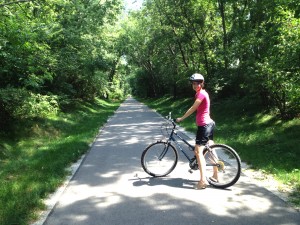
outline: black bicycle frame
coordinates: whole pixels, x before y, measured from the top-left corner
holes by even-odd
[[[183,154],[188,160],[190,163],[192,162],[194,158],[190,158],[187,153],[186,153],[178,142],[175,138],[174,135],[180,139],[182,141],[190,148],[194,150],[195,146],[192,145],[179,135],[175,130],[176,124],[173,122],[172,121],[173,127],[173,128],[170,135],[167,144],[168,142],[168,144],[162,154],[161,153],[160,159],[162,159],[165,155],[168,150],[169,144],[170,143],[173,141]],[[207,163],[206,166],[219,166],[218,164],[214,163]],[[209,147],[207,145],[206,147],[211,154],[211,151]],[[215,158],[214,154],[213,155]],[[212,159],[211,161],[213,161]]]
[[[188,160],[190,162],[192,162],[192,160],[183,149],[178,142],[174,137],[173,135],[175,135],[177,137],[186,144],[190,148],[194,150],[194,146],[192,145],[183,138],[175,131],[175,126],[177,126],[173,124],[173,128],[169,137],[168,142],[169,143],[173,141],[184,155]]]

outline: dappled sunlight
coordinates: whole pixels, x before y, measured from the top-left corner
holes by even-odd
[[[297,222],[284,217],[288,210],[281,207],[275,207],[269,209],[270,203],[266,209],[262,206],[266,203],[259,198],[246,195],[237,202],[237,195],[233,200],[233,206],[230,201],[226,202],[226,196],[229,190],[224,190],[208,189],[204,191],[189,190],[174,192],[173,188],[167,186],[164,191],[156,192],[156,188],[152,186],[152,192],[149,188],[138,187],[128,190],[122,188],[116,189],[116,185],[110,192],[103,192],[99,190],[98,194],[92,193],[84,199],[78,199],[71,204],[65,205],[58,210],[59,219],[61,223],[69,224],[73,221],[79,221],[83,224],[91,224],[100,219],[105,224],[119,224],[122,220],[122,224],[141,224],[140,221],[144,224],[165,224],[169,223],[174,224],[209,224],[213,223],[220,224],[246,224],[245,221],[253,221],[257,220],[260,223],[254,223],[265,225],[267,220],[274,218],[278,222],[274,224],[284,224],[297,225]],[[133,196],[136,188],[142,189],[146,195]],[[58,218],[54,218],[46,224],[50,224]],[[161,185],[157,186],[161,189]]]
[[[160,125],[164,120],[151,110],[129,98],[108,122],[95,141],[90,151],[53,212],[44,225],[75,224],[97,224],[100,220],[102,224],[153,224],[157,225],[174,224],[188,224],[192,225],[207,224],[246,224],[265,225],[281,225],[285,224],[296,225],[299,217],[290,210],[281,200],[265,189],[253,184],[251,180],[243,175],[235,185],[227,189],[218,189],[210,187],[204,190],[194,190],[193,186],[199,181],[199,171],[188,173],[189,165],[183,155],[179,152],[179,160],[176,167],[168,177],[154,178],[145,173],[141,167],[141,156],[143,149],[157,138],[161,138]],[[148,115],[134,115],[142,111]],[[138,111],[138,107],[146,108]],[[123,107],[130,107],[134,112],[129,109]],[[189,153],[193,156],[193,150]]]
[[[244,205],[244,207],[247,206],[246,209],[250,210],[249,211],[248,213],[255,215],[258,213],[264,213],[268,212],[271,207],[272,207],[272,203],[267,199],[262,197],[251,195],[240,195],[240,197],[238,201],[237,201],[234,199],[231,200],[235,200],[236,210],[241,209]],[[245,210],[245,208],[243,209]]]
[[[155,194],[159,193],[167,195],[175,199],[179,198],[188,199],[192,204],[200,206],[208,211],[212,215],[236,218],[241,215],[253,216],[255,215],[268,213],[272,208],[272,203],[265,195],[265,193],[254,192],[253,194],[246,194],[251,191],[251,188],[247,189],[244,192],[241,188],[233,187],[230,189],[218,189],[210,187],[201,191],[193,189],[193,185],[197,183],[197,175],[189,175],[188,179],[180,178],[179,173],[171,177],[157,178],[148,178],[150,177],[136,179],[133,183],[133,187],[138,187],[144,191],[150,191]],[[128,194],[127,197],[137,197],[138,191],[134,191],[135,194]],[[147,190],[150,186],[151,190]],[[233,213],[238,211],[240,213]]]
[[[118,124],[110,125],[110,127],[119,127],[117,128],[123,127],[130,129],[132,129],[131,125],[132,126],[140,127],[147,126],[158,126],[158,123],[156,122],[146,122],[142,123],[131,123],[130,126],[130,128],[127,123],[123,124]]]
[[[131,137],[131,138],[125,141],[124,143],[127,144],[134,144],[139,142],[139,138],[135,137]]]
[[[179,205],[172,204],[167,198],[163,198],[157,199],[155,197],[147,199],[147,203],[155,210],[162,211],[167,211],[174,210],[180,207]]]
[[[103,174],[100,175],[100,177],[107,178],[113,177],[119,173],[118,171],[110,171],[110,172]]]
[[[107,193],[107,196],[103,197],[103,201],[96,204],[95,206],[98,208],[106,208],[110,206],[118,204],[122,202],[122,200],[121,196],[116,195],[116,193]]]

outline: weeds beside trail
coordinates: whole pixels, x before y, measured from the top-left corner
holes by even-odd
[[[216,121],[215,142],[227,144],[235,149],[241,157],[242,161],[246,162],[254,168],[267,174],[271,174],[281,183],[290,186],[294,191],[290,196],[290,202],[298,207],[300,206],[300,168],[298,160],[300,157],[300,119],[298,118],[288,121],[284,121],[280,120],[270,113],[263,113],[257,105],[250,104],[242,99],[233,99],[220,102],[212,102],[211,111],[212,118]],[[162,115],[167,115],[171,110],[173,118],[182,116],[185,112],[193,104],[193,98],[175,100],[169,97],[166,97],[155,100],[141,100],[150,107],[155,109]],[[192,132],[196,132],[195,120],[195,116],[191,116],[179,124]]]
[[[56,190],[63,182],[67,174],[67,168],[89,149],[89,146],[99,131],[99,129],[115,111],[121,102],[111,102],[98,100],[94,103],[82,103],[69,113],[61,113],[57,116],[49,117],[45,119],[40,119],[28,120],[16,126],[12,132],[2,134],[0,138],[0,225],[15,224],[22,225],[28,224],[29,220],[34,220],[37,216],[35,212],[44,208],[42,201],[48,194]]]

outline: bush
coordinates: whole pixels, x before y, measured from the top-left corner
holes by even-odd
[[[35,117],[45,117],[48,115],[52,114],[56,114],[59,110],[58,100],[57,102],[58,97],[54,95],[45,95],[30,93],[28,97],[24,100],[23,104],[17,109],[17,115],[24,118]]]
[[[44,117],[50,114],[56,114],[59,110],[58,100],[57,102],[58,97],[54,95],[46,95],[36,94],[29,91],[25,89],[13,88],[6,88],[4,89],[0,89],[0,113],[1,117],[9,120],[13,119],[17,119],[35,117]]]
[[[0,130],[4,130],[4,128],[8,128],[10,123],[13,119],[17,118],[17,110],[19,107],[25,100],[29,95],[29,94],[26,90],[22,89],[14,88],[7,88],[3,89],[0,89],[0,119],[1,117],[0,124]]]

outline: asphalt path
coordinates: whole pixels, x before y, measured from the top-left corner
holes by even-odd
[[[162,139],[160,127],[164,120],[160,115],[132,98],[128,98],[120,107],[101,130],[77,171],[70,181],[46,220],[44,225],[154,225],[178,224],[187,225],[211,225],[300,225],[300,213],[290,207],[282,200],[266,189],[255,184],[251,179],[244,175],[240,179],[236,184],[228,189],[216,189],[211,187],[204,190],[194,190],[193,186],[199,177],[199,172],[188,173],[188,163],[184,157],[180,155],[180,161],[175,169],[168,177],[160,178],[151,178],[141,168],[140,159],[142,151],[146,146],[155,140]]]

